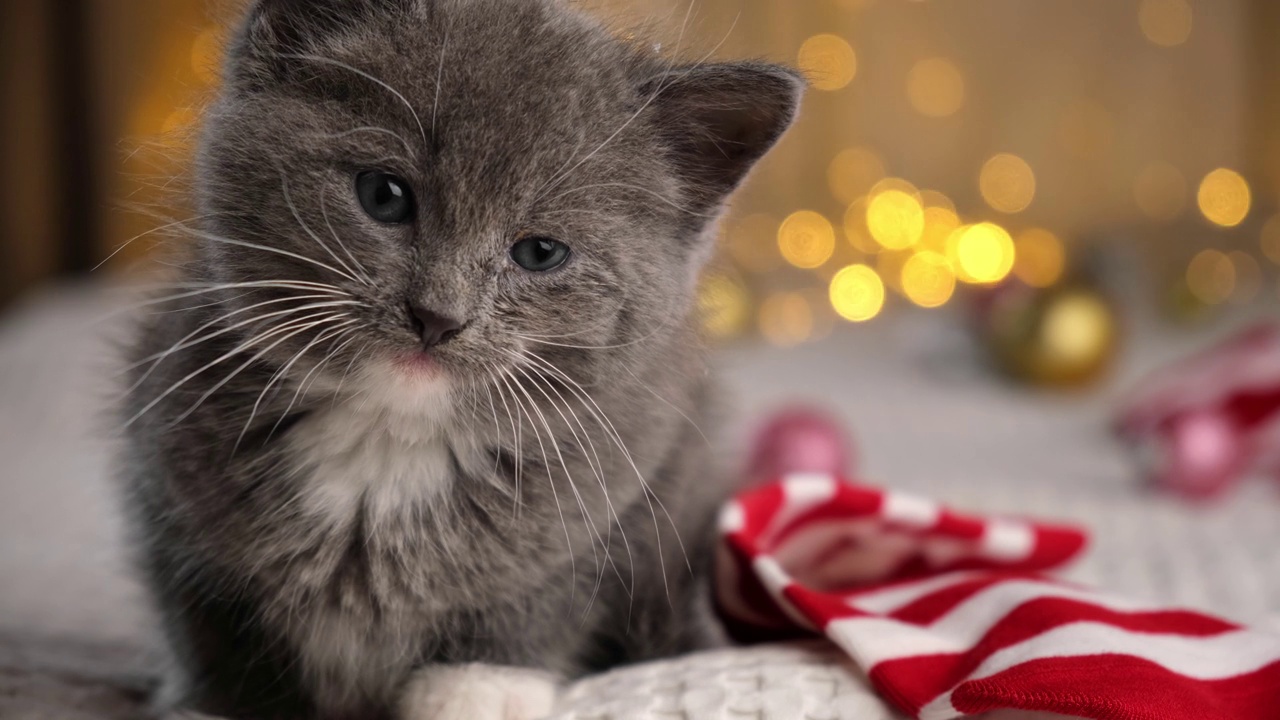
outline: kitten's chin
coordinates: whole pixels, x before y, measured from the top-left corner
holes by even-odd
[[[451,373],[436,359],[425,353],[407,352],[371,361],[361,374],[360,387],[355,396],[364,396],[370,404],[401,414],[446,420],[452,413],[454,380]]]

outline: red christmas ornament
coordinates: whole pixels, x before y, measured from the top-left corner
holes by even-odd
[[[1207,499],[1223,494],[1249,473],[1269,473],[1280,479],[1280,325],[1258,326],[1212,349],[1156,373],[1144,383],[1125,405],[1117,421],[1117,433],[1142,451],[1145,471],[1157,486],[1192,499]]]
[[[852,444],[837,421],[825,413],[811,408],[795,407],[775,414],[757,433],[751,446],[753,450],[746,476],[758,481],[777,478],[791,473],[804,472],[846,475],[851,474],[854,454]]]

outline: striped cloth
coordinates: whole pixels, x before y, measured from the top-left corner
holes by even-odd
[[[798,631],[824,634],[855,659],[880,693],[904,713],[922,720],[947,720],[1000,709],[1027,710],[1102,720],[1280,720],[1280,635],[1248,629],[1196,612],[1163,608],[1113,598],[1039,574],[1065,565],[1086,547],[1085,533],[1070,527],[1007,519],[989,519],[955,513],[929,501],[851,484],[827,474],[794,474],[741,496],[721,511],[717,593],[722,613],[739,639],[779,638]]]

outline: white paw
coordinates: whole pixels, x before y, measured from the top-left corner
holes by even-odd
[[[436,665],[417,671],[411,678],[400,701],[399,720],[538,720],[551,714],[556,699],[558,684],[554,676],[534,670],[474,664],[457,666]]]

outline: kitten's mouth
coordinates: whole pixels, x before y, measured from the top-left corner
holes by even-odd
[[[427,350],[418,350],[400,354],[395,358],[393,363],[394,367],[406,377],[415,380],[429,381],[438,379],[445,373],[440,361]]]

